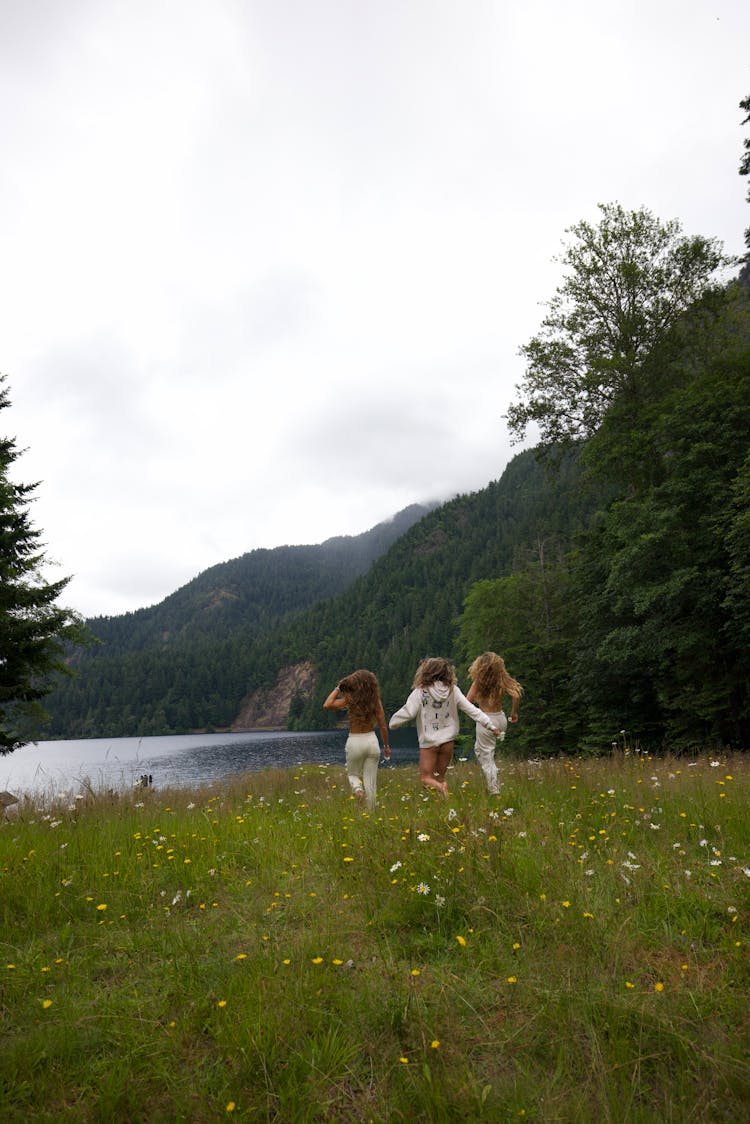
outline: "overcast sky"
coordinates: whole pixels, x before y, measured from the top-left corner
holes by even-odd
[[[58,576],[74,575],[61,601],[87,616],[120,613],[157,602],[205,568],[254,549],[361,532],[410,503],[476,490],[501,475],[512,449],[503,416],[524,371],[518,348],[534,333],[561,275],[552,260],[572,223],[597,217],[596,203],[614,201],[680,221],[686,233],[719,237],[730,253],[741,253],[750,215],[738,170],[744,134],[738,102],[750,93],[750,4],[742,0],[182,0],[0,0],[0,370],[8,376],[12,407],[0,413],[0,430],[27,449],[14,471],[19,481],[41,481],[32,512]]]

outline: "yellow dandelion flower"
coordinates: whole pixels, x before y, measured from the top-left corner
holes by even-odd
[[[288,957],[283,960],[283,964],[288,965],[292,962],[291,961]]]
[[[355,859],[351,856],[345,856],[343,860],[345,862],[353,862]]]
[[[406,1056],[401,1056],[398,1060],[403,1064],[407,1065],[409,1064],[409,1060]]]
[[[515,952],[517,950],[521,948],[520,942],[514,942],[512,947]]]
[[[436,1039],[431,1042],[431,1048],[433,1049],[437,1049],[441,1046],[439,1040]]]
[[[42,1005],[43,1009],[47,1009],[52,1006],[53,1001],[49,999],[46,999],[42,1001]]]
[[[467,946],[466,945],[466,939],[461,935],[457,935],[456,938],[457,942],[463,947]]]
[[[661,992],[664,990],[664,986],[663,982],[659,981],[654,984],[654,990],[657,992]]]
[[[507,982],[511,984],[513,984],[517,983],[517,977],[513,976],[509,976],[508,978],[507,976]]]
[[[318,965],[322,963],[324,959],[320,956],[319,956],[312,959],[312,963]]]
[[[335,966],[339,966],[343,964],[343,961],[339,958],[335,958],[332,962]]]
[[[565,900],[562,902],[562,906],[567,909],[568,908],[570,908],[570,904],[571,904],[569,900]]]
[[[230,1101],[226,1106],[226,1113],[232,1113],[235,1111],[236,1105],[234,1101]]]
[[[98,905],[97,906],[97,910],[100,911],[104,911],[108,908],[107,907],[106,903],[102,903]]]
[[[627,981],[626,980],[625,985],[627,989],[632,989],[636,986],[630,981]]]
[[[218,1001],[217,1005],[219,1008],[223,1008],[227,1005],[227,1001],[224,999],[222,999]]]
[[[420,969],[416,968],[411,969],[411,974],[414,978],[415,977],[419,976],[421,973]]]
[[[241,961],[247,958],[247,954],[243,953],[241,953],[234,957],[235,961]]]

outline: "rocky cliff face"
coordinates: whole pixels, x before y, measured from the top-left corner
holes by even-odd
[[[239,711],[230,728],[234,731],[274,728],[285,728],[292,698],[298,694],[309,696],[315,685],[315,672],[312,663],[307,661],[280,669],[274,687],[258,689],[243,700]]]

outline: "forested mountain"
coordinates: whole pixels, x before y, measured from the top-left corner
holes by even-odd
[[[320,704],[334,682],[354,666],[371,666],[381,678],[386,705],[400,703],[419,658],[431,652],[453,653],[459,613],[472,582],[512,570],[543,549],[562,551],[598,505],[583,488],[575,457],[567,456],[550,472],[528,451],[511,460],[501,479],[476,493],[459,497],[425,514],[338,597],[326,597],[328,576],[309,584],[311,547],[258,552],[206,572],[156,608],[89,624],[104,642],[83,654],[75,677],[62,683],[48,699],[52,736],[112,736],[229,727],[236,721],[243,701],[262,688],[273,688],[281,668],[307,663],[314,669],[310,687],[292,699],[288,724],[312,729],[329,721]],[[256,575],[240,594],[240,583],[230,581],[238,566],[252,566]],[[250,608],[227,624],[229,612],[237,603]],[[302,588],[310,608],[299,610]],[[303,567],[290,567],[289,559],[303,559]],[[400,527],[416,513],[411,509],[401,519]],[[339,543],[331,555],[338,558]]]
[[[81,735],[155,732],[229,724],[246,689],[244,652],[266,630],[280,626],[285,617],[342,591],[415,522],[436,505],[414,504],[360,535],[335,537],[318,544],[255,550],[206,570],[158,605],[118,616],[93,618],[86,623],[97,643],[72,650],[68,661],[76,677],[62,680],[47,700],[53,736],[66,736],[71,729]]]

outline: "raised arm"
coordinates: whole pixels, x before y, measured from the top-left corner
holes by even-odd
[[[326,709],[346,709],[346,702],[337,685],[330,693],[324,702],[322,706]]]

